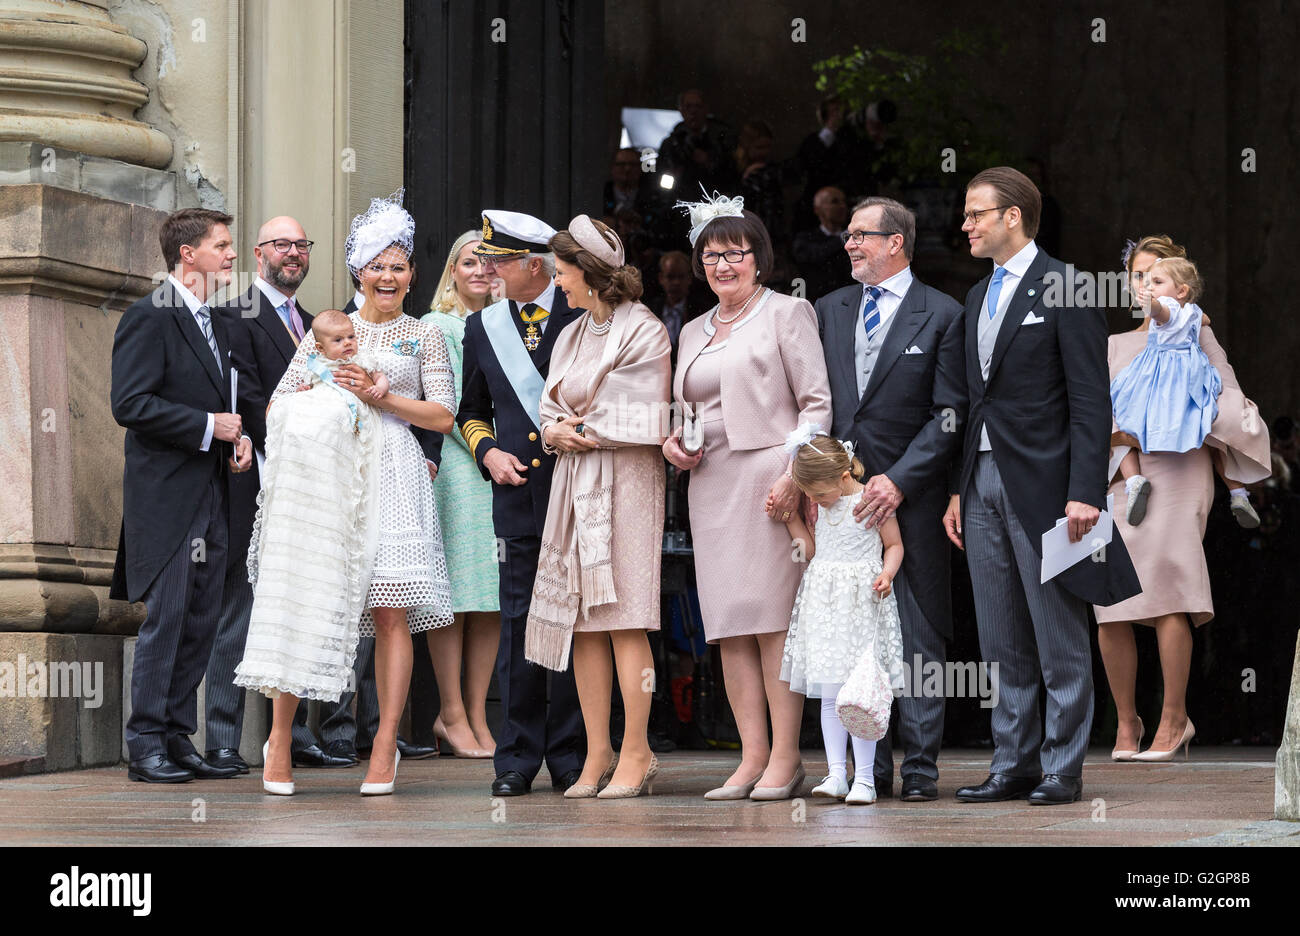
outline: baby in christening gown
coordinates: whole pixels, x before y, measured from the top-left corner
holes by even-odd
[[[336,309],[316,315],[311,328],[320,352],[309,357],[307,383],[269,408],[267,419],[267,454],[258,510],[248,554],[249,577],[255,590],[244,657],[236,669],[235,684],[275,697],[283,690],[297,697],[336,701],[349,686],[359,635],[359,624],[378,540],[377,509],[379,465],[383,436],[378,412],[336,381],[337,368],[350,362],[368,373],[375,385],[363,392],[373,401],[382,400],[390,386],[371,353],[359,350],[351,319]]]

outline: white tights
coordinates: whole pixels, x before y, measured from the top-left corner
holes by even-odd
[[[848,742],[852,741],[855,774],[854,783],[873,784],[873,770],[876,742],[851,737],[841,722],[836,710],[836,696],[840,686],[824,686],[825,694],[821,701],[821,725],[830,776],[847,780],[846,758]]]

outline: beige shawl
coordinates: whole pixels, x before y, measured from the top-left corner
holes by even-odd
[[[551,357],[551,368],[540,403],[541,427],[580,414],[601,448],[581,453],[560,453],[555,465],[539,561],[526,628],[525,658],[555,671],[566,670],[577,611],[616,602],[612,560],[613,448],[623,445],[662,445],[668,433],[671,371],[669,339],[665,327],[644,305],[628,302],[617,307],[600,364],[592,378],[583,406],[571,409],[560,396],[559,385],[574,362],[591,313],[570,324],[558,338]]]

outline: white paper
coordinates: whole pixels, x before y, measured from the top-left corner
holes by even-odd
[[[1106,508],[1100,512],[1098,520],[1092,529],[1077,543],[1070,543],[1067,518],[1061,517],[1055,526],[1041,535],[1041,568],[1040,583],[1045,583],[1066,569],[1091,556],[1100,548],[1110,543],[1113,535],[1113,494],[1108,494]]]
[[[238,373],[237,369],[232,366],[229,368],[230,378],[230,385],[231,413],[237,412],[237,395]]]
[[[1119,470],[1120,464],[1124,457],[1132,450],[1132,446],[1122,445],[1117,445],[1112,450],[1112,454],[1108,465],[1107,478],[1108,486]]]

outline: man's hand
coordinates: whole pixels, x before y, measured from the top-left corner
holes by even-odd
[[[245,472],[251,467],[253,459],[253,449],[251,440],[247,437],[240,437],[236,444],[236,455],[228,460],[232,469],[237,473]]]
[[[522,486],[526,481],[527,467],[513,455],[498,447],[488,450],[483,459],[483,464],[488,470],[493,482],[501,485]]]
[[[964,550],[961,523],[960,500],[959,495],[953,494],[950,498],[949,504],[943,517],[943,524],[949,539],[960,549]]]
[[[242,430],[242,417],[236,413],[215,413],[214,421],[213,437],[218,440],[229,442],[236,442],[240,439]]]
[[[1071,501],[1066,504],[1065,513],[1068,522],[1070,542],[1077,543],[1096,525],[1100,512],[1099,508],[1077,501]]]
[[[764,510],[770,518],[779,522],[787,522],[798,508],[801,495],[801,491],[790,477],[784,474],[772,485],[765,503]]]
[[[864,487],[860,500],[854,507],[854,520],[858,522],[866,521],[865,526],[869,528],[881,524],[893,516],[904,497],[903,492],[884,473],[871,477]]]

